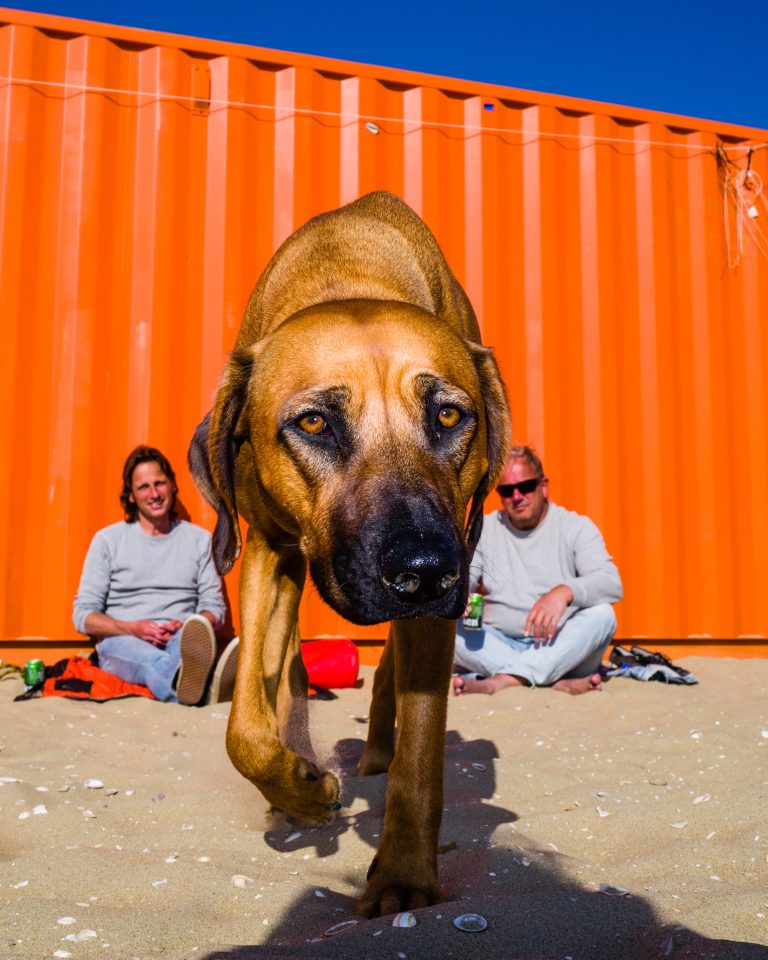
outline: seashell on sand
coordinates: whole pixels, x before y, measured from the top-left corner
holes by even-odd
[[[625,896],[629,895],[629,890],[625,888],[604,883],[601,883],[599,887],[599,891],[604,894],[611,896]]]
[[[414,914],[406,911],[398,913],[393,917],[392,924],[393,927],[408,928],[413,927],[417,925],[417,920]]]
[[[334,936],[358,924],[358,920],[352,919],[340,922],[332,926],[325,930],[323,936],[328,937]]]

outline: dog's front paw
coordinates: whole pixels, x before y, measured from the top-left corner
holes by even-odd
[[[372,863],[368,873],[368,881],[365,892],[355,908],[359,915],[369,918],[430,906],[444,901],[446,898],[438,883],[436,872],[431,866],[411,857],[400,858],[395,863],[377,854]]]
[[[240,773],[257,787],[271,806],[298,820],[319,823],[330,822],[339,808],[340,785],[336,776],[329,771],[321,772],[314,763],[297,755],[277,742],[262,746],[261,750],[254,749],[253,745],[233,737],[228,737],[227,748],[233,763]]]
[[[341,805],[339,801],[340,785],[336,776],[329,771],[321,772],[312,762],[300,757],[295,757],[295,763],[291,764],[291,775],[274,782],[271,778],[269,783],[253,781],[273,807],[282,811],[295,820],[319,823],[330,822]]]

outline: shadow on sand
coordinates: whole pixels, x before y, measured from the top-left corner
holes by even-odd
[[[495,789],[492,761],[499,753],[489,740],[465,741],[453,730],[446,737],[445,808],[441,845],[451,847],[439,856],[440,880],[450,900],[444,904],[416,911],[417,925],[410,929],[393,928],[391,917],[366,920],[354,917],[355,899],[327,890],[320,903],[312,887],[296,899],[262,945],[222,947],[189,955],[201,960],[280,960],[330,958],[345,960],[476,958],[491,960],[653,960],[667,957],[703,960],[768,960],[768,947],[750,943],[708,939],[686,929],[662,924],[648,902],[634,895],[615,896],[584,889],[567,874],[565,857],[551,850],[532,852],[494,838],[498,826],[518,820],[514,813],[491,803]],[[331,857],[339,849],[339,837],[352,829],[371,847],[371,858],[378,842],[386,787],[386,777],[359,778],[354,773],[364,742],[350,739],[337,742],[334,759],[344,778],[344,802],[355,814],[328,827],[306,832],[287,848],[285,832],[266,832],[265,841],[276,850],[299,849],[302,844],[314,847],[318,857]],[[453,925],[454,917],[473,912],[485,917],[488,927],[481,933],[462,932]],[[451,833],[460,817],[462,841],[453,848]],[[327,930],[346,921],[355,921],[334,935],[325,935]],[[360,877],[343,876],[344,881],[358,887]]]

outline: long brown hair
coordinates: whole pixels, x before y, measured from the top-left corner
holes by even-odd
[[[139,513],[137,505],[131,501],[133,473],[139,464],[151,462],[156,463],[171,482],[173,490],[173,496],[170,513],[171,522],[176,519],[176,503],[177,487],[175,474],[169,461],[158,449],[143,445],[139,445],[128,456],[124,464],[122,476],[123,484],[120,496],[120,502],[124,511],[126,522],[133,523],[137,521]]]

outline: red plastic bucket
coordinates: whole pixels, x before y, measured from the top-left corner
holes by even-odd
[[[326,689],[352,687],[357,682],[359,667],[359,656],[357,648],[353,642],[347,639],[322,639],[301,642],[302,657],[308,673],[310,686]]]

